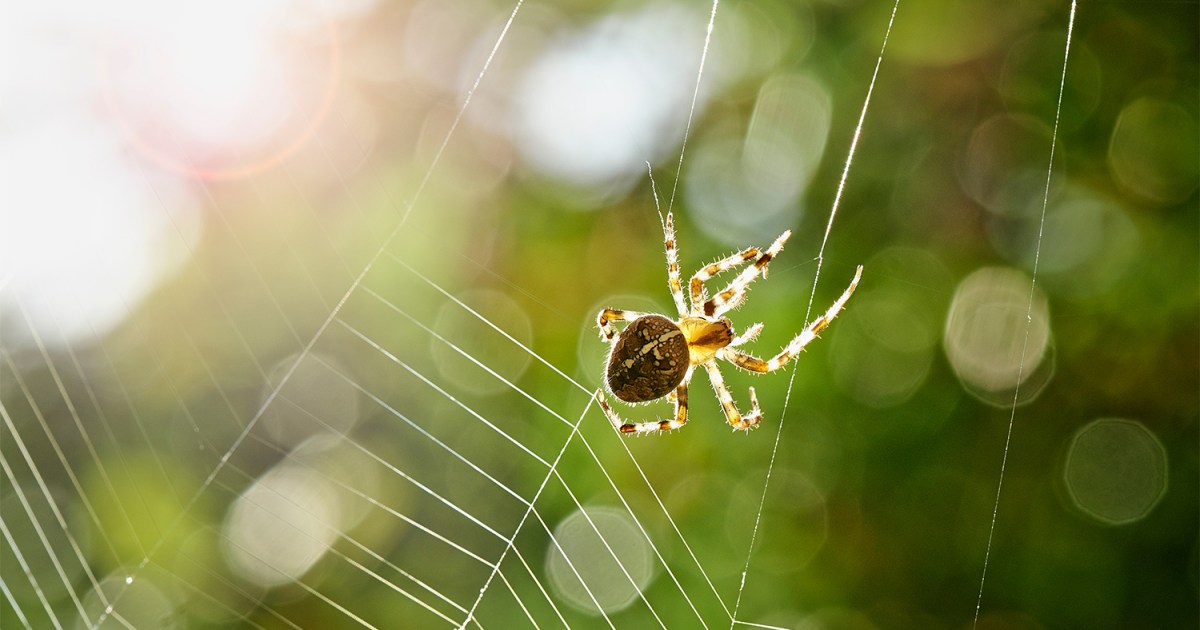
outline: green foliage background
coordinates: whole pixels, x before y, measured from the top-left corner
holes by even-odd
[[[625,451],[631,450],[725,598],[736,592],[778,425],[784,424],[740,611],[746,620],[799,628],[960,628],[970,626],[987,553],[981,625],[988,628],[1195,628],[1198,615],[1198,317],[1197,108],[1200,43],[1196,2],[1083,2],[1076,17],[1051,180],[1050,223],[1039,222],[1069,9],[1064,1],[960,2],[902,1],[822,267],[813,308],[831,303],[861,262],[864,280],[844,315],[785,373],[753,378],[725,370],[738,400],[753,383],[767,413],[763,429],[731,436],[707,385],[695,380],[692,422],[676,434],[619,442],[593,407],[580,425],[594,456],[573,439],[558,470],[581,503],[621,505],[595,458],[656,537],[688,592],[706,592]],[[374,149],[338,178],[323,178],[338,160],[310,146],[274,169],[243,180],[204,182],[203,236],[183,267],[102,338],[49,352],[6,344],[0,387],[4,406],[55,490],[97,576],[127,570],[158,548],[142,575],[180,583],[172,623],[179,627],[282,626],[279,615],[305,627],[352,627],[352,620],[302,588],[255,589],[230,572],[220,553],[219,530],[235,497],[283,455],[256,429],[194,503],[188,503],[262,403],[267,368],[303,349],[376,251],[389,244],[362,284],[429,326],[448,300],[407,270],[407,264],[457,296],[487,288],[505,295],[523,311],[532,350],[589,389],[598,386],[604,349],[592,325],[601,306],[670,310],[657,216],[646,178],[616,193],[578,189],[526,165],[505,136],[467,116],[453,134],[428,183],[420,187],[464,93],[381,83],[358,93],[380,126]],[[822,235],[891,7],[877,2],[727,2],[719,5],[711,63],[720,64],[727,19],[750,23],[745,51],[772,44],[779,54],[715,87],[694,121],[679,177],[684,191],[699,156],[751,126],[759,89],[772,77],[803,72],[826,88],[833,106],[827,149],[790,225],[795,235],[734,321],[767,323],[757,348],[765,354],[802,326]],[[1053,340],[1043,381],[1016,410],[971,396],[942,351],[942,333],[955,289],[973,270],[996,265],[1031,271],[1033,244],[1044,226],[1037,288],[1046,296]],[[534,489],[546,473],[465,429],[463,411],[355,336],[345,321],[422,373],[438,375],[438,359],[427,331],[358,290],[314,347],[370,390],[500,474],[516,488]],[[1126,525],[1103,524],[1077,508],[1063,479],[1072,436],[1095,419],[1112,417],[1140,421],[1164,446],[1168,489],[1150,513]],[[482,90],[501,96],[547,33],[564,32],[637,8],[628,2],[525,3]],[[364,398],[352,440],[445,483],[462,503],[491,510],[491,492],[401,434],[396,418]],[[304,581],[378,627],[437,627],[441,624],[345,562],[325,558]],[[517,392],[458,391],[455,398],[505,426],[549,459],[571,433]],[[346,85],[370,73],[368,52],[401,39],[413,5],[387,2],[341,24]],[[377,508],[349,533],[401,568],[424,558],[409,528]],[[520,388],[573,423],[587,405],[587,394],[536,361],[518,377]],[[735,248],[714,237],[682,193],[674,201],[684,273]],[[406,496],[398,477],[384,475],[376,492],[442,531],[471,540],[451,518]],[[105,547],[37,423],[39,413],[54,430],[113,544]],[[669,627],[696,627],[695,617],[661,573],[646,591]],[[510,11],[502,2],[463,4],[464,28],[494,33]],[[521,627],[522,610],[498,589],[481,609],[486,627]],[[552,483],[537,505],[551,527],[576,508],[560,484]],[[469,601],[481,576],[447,556],[439,574]],[[665,204],[681,149],[656,146],[655,180]],[[970,190],[977,165],[990,164],[987,194],[1010,195],[1007,211],[989,210]],[[483,354],[503,346],[484,325],[466,322],[456,341]],[[108,480],[91,464],[66,400],[73,401],[96,440]],[[0,450],[22,486],[34,481],[7,426]],[[546,533],[529,526],[518,540],[536,570],[543,568]],[[1134,182],[1112,156],[1122,133],[1139,140]],[[1072,222],[1053,212],[1071,204],[1103,208],[1108,225]],[[5,523],[24,532],[9,476],[2,487]],[[637,605],[612,617],[619,628],[654,624]],[[10,546],[0,548],[5,582],[25,580]],[[1072,266],[1062,252],[1098,237],[1086,262]],[[18,600],[37,628],[49,621],[27,592]],[[73,608],[62,587],[49,593],[55,611],[71,619]],[[380,561],[341,541],[342,553],[383,572]],[[1174,116],[1128,114],[1141,99]],[[4,600],[0,625],[19,626],[11,602]],[[991,548],[987,544],[997,486],[1003,482]],[[642,418],[669,408],[664,404],[621,411]],[[497,507],[492,516],[511,525],[520,514]],[[573,626],[600,626],[598,618],[573,615]],[[470,365],[459,368],[468,380],[489,378]],[[468,111],[500,108],[483,96]],[[481,553],[499,553],[493,541],[480,541]],[[515,584],[533,602],[532,584]],[[407,216],[395,241],[386,237]]]

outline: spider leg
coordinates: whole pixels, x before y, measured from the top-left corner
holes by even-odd
[[[824,329],[828,326],[844,307],[856,288],[861,276],[862,267],[860,264],[850,285],[827,311],[794,338],[775,356],[768,361],[740,351],[728,346],[718,351],[718,356],[742,368],[752,372],[765,373],[781,368],[794,357]]]
[[[762,419],[762,413],[753,387],[749,388],[751,403],[751,409],[749,413],[743,416],[738,411],[715,361],[709,361],[704,364],[710,378],[711,383],[721,404],[728,423],[735,430],[746,430],[756,427]]]
[[[762,331],[765,326],[761,323],[757,323],[752,326],[744,333],[735,337],[727,347],[737,347],[749,342],[756,338]]]
[[[645,314],[644,313],[633,311],[626,311],[610,309],[604,309],[598,314],[597,321],[602,339],[608,341],[612,341],[618,332],[612,327],[611,323],[617,321],[632,321]]]
[[[687,315],[687,311],[682,290],[677,252],[677,244],[674,229],[672,213],[668,212],[663,225],[665,249],[668,271],[668,282],[671,295],[676,306],[680,317]]]
[[[789,229],[777,238],[767,251],[759,254],[753,265],[744,270],[720,292],[710,299],[704,302],[701,309],[705,316],[718,316],[735,308],[744,300],[749,284],[760,276],[765,278],[767,274],[767,265],[782,249],[791,234]]]
[[[693,314],[700,314],[700,305],[706,302],[708,298],[703,283],[722,273],[759,256],[759,250],[755,247],[750,247],[743,251],[707,265],[695,273],[690,281],[690,295]]]
[[[602,410],[616,429],[622,433],[648,433],[678,429],[687,424],[687,408],[688,394],[687,385],[689,378],[685,377],[684,381],[669,395],[674,404],[675,415],[673,420],[650,421],[637,423],[629,423],[622,419],[608,404],[601,389],[597,389],[597,397]]]

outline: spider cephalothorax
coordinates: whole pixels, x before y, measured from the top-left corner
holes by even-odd
[[[628,423],[620,419],[599,392],[599,403],[606,414],[621,433],[644,432],[680,428],[687,420],[687,387],[696,366],[703,366],[708,373],[729,424],[735,429],[751,429],[760,422],[762,415],[753,387],[749,391],[752,408],[748,415],[739,413],[725,385],[716,362],[718,357],[750,372],[765,373],[780,368],[793,358],[827,326],[843,307],[857,286],[862,270],[860,265],[849,287],[827,311],[799,334],[773,358],[764,360],[740,351],[737,347],[755,338],[762,330],[762,324],[754,324],[741,336],[736,335],[731,321],[722,315],[744,302],[749,284],[760,276],[766,277],[768,264],[791,235],[787,230],[764,252],[752,247],[702,268],[691,279],[689,286],[690,308],[686,305],[680,280],[672,216],[668,212],[664,224],[669,287],[679,314],[678,321],[662,315],[604,309],[599,313],[598,322],[602,337],[612,344],[607,360],[605,382],[608,388],[618,399],[630,403],[646,402],[666,397],[675,403],[675,419],[654,422]],[[703,284],[715,275],[754,261],[721,291],[710,299]],[[618,333],[610,323],[628,320],[628,325]]]

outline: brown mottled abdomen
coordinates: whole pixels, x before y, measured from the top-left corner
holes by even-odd
[[[646,315],[634,320],[618,335],[608,359],[606,378],[609,389],[618,398],[627,402],[643,402],[661,398],[676,388],[683,379],[689,366],[689,355],[687,342],[681,330],[668,318],[657,315]]]

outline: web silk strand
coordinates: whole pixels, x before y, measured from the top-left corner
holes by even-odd
[[[995,497],[992,510],[983,563],[980,576],[979,587],[972,625],[973,630],[978,626],[986,578],[991,554],[1003,485],[1019,397],[1021,383],[1024,377],[1025,358],[1028,347],[1033,305],[1035,297],[1037,275],[1053,171],[1053,162],[1056,149],[1070,48],[1076,12],[1076,2],[1073,0],[1070,8],[1062,66],[1044,190],[1038,231],[1035,244],[1034,258],[1031,274],[1030,292],[1026,315],[1026,323],[1020,361],[1006,433]]]
[[[808,321],[811,313],[824,258],[824,254],[843,195],[855,154],[865,123],[866,117],[898,9],[901,0],[896,0],[892,8],[880,48],[847,155],[817,257],[817,265],[804,320]],[[759,504],[755,517],[744,565],[733,610],[731,628],[738,623],[737,618],[764,509],[770,480],[772,476],[798,364],[793,364],[765,477]]]
[[[164,534],[135,567],[130,576],[134,576],[149,564],[173,531],[179,526],[205,491],[225,467],[266,411],[274,402],[302,362],[307,357],[369,273],[377,264],[406,223],[443,156],[478,88],[489,70],[498,50],[506,38],[524,0],[517,1],[471,87],[468,91],[411,200],[404,205],[397,223],[357,276],[353,280],[331,311],[260,405],[243,430],[234,440],[199,487],[184,504],[179,514],[166,529]],[[112,597],[106,609],[111,610],[127,590],[123,589]],[[96,619],[93,625],[102,625],[109,613],[105,612]]]
[[[712,4],[703,47],[696,78],[694,90],[682,140],[677,168],[668,204],[668,212],[672,210],[679,182],[682,176],[683,163],[691,128],[693,122],[707,57],[715,24],[715,20],[720,0],[713,0]]]

